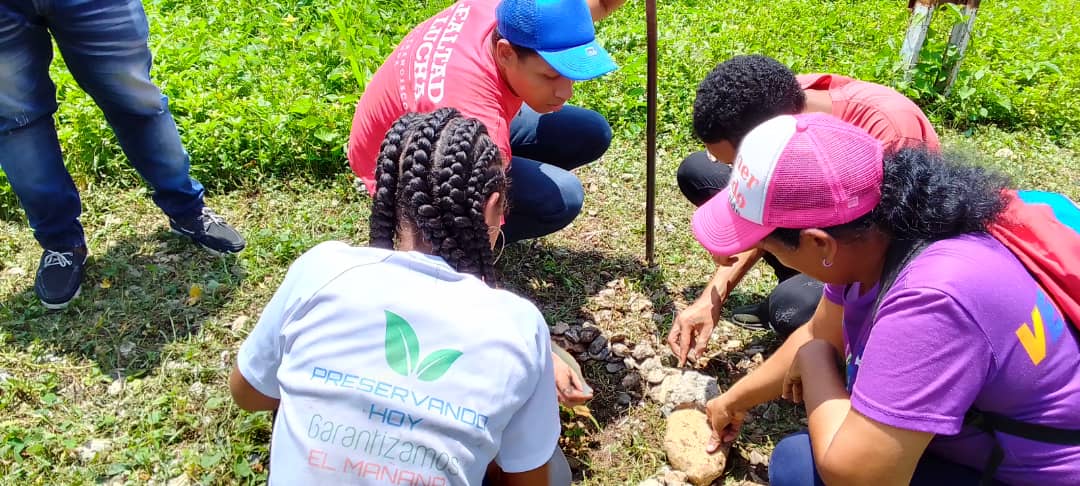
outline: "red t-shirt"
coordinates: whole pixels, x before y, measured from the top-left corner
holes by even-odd
[[[372,78],[358,103],[352,125],[348,148],[348,159],[353,172],[363,181],[370,193],[374,194],[375,184],[374,176],[376,159],[387,131],[399,117],[408,112],[429,112],[444,107],[454,107],[464,115],[480,120],[502,152],[506,163],[510,160],[510,122],[522,105],[522,100],[511,92],[499,75],[491,49],[491,36],[496,24],[495,11],[499,0],[461,0],[414,28],[401,42]]]
[[[904,95],[889,87],[833,74],[805,74],[796,77],[803,89],[827,90],[832,100],[833,115],[865,130],[872,136],[883,142],[886,154],[901,148],[924,145],[935,151],[940,149],[940,144],[936,133],[929,121],[917,105]]]

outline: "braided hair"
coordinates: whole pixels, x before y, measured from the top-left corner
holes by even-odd
[[[499,150],[480,121],[472,118],[465,118],[454,108],[443,108],[427,114],[406,113],[391,126],[381,146],[376,165],[376,188],[370,221],[371,246],[392,249],[399,230],[408,226],[433,247],[433,253],[441,257],[457,271],[474,275],[490,283],[494,282],[494,260],[484,214],[487,199],[495,192],[506,193],[507,183]]]

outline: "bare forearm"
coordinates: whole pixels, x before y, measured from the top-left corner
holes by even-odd
[[[818,463],[822,463],[828,452],[829,447],[851,409],[850,399],[837,365],[835,353],[830,344],[819,341],[811,344],[823,343],[811,352],[801,352],[796,359],[800,359],[799,368],[813,371],[802,376],[802,394],[808,417],[811,442]]]
[[[781,396],[784,378],[791,366],[800,347],[811,340],[811,335],[807,326],[801,326],[781,345],[782,346],[757,369],[737,382],[726,393],[739,409],[746,410],[762,403],[777,399]]]
[[[703,299],[707,294],[714,304],[721,307],[730,293],[741,281],[762,255],[761,250],[752,249],[731,257],[734,261],[728,265],[720,265],[702,293]]]

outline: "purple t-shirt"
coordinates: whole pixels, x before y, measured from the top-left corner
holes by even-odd
[[[1080,430],[1080,344],[1071,326],[1015,257],[994,238],[984,235],[967,235],[932,244],[903,269],[880,306],[874,323],[865,322],[879,290],[876,286],[861,296],[859,286],[826,285],[825,298],[844,307],[844,331],[848,386],[853,408],[871,419],[898,428],[936,433],[928,449],[940,457],[981,470],[985,465],[992,446],[990,435],[963,424],[964,414],[972,407],[1028,422]],[[1036,442],[1000,433],[996,435],[1005,453],[996,478],[1011,484],[1080,484],[1080,446],[1063,446]]]

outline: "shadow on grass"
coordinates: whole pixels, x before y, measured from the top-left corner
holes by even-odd
[[[187,240],[162,229],[152,234],[119,240],[100,253],[101,248],[91,248],[81,293],[64,311],[48,311],[42,306],[30,287],[12,294],[6,301],[0,302],[0,329],[12,336],[12,343],[21,347],[42,346],[54,354],[64,353],[95,361],[103,373],[116,377],[141,376],[158,367],[162,359],[162,349],[167,343],[182,340],[198,332],[202,324],[219,310],[243,277],[233,257],[213,257]]]
[[[588,320],[594,321],[608,337],[651,335],[658,338],[667,331],[674,313],[667,278],[661,270],[648,268],[642,260],[599,250],[570,248],[539,241],[517,243],[506,248],[497,269],[503,287],[529,299],[544,313],[550,326],[558,322],[579,323]],[[605,428],[626,418],[629,413],[628,407],[617,403],[619,394],[624,391],[620,384],[627,371],[608,372],[605,362],[579,359],[586,380],[593,389],[595,397],[587,404],[592,417],[582,417],[569,410],[563,410],[563,447],[577,479],[590,476],[588,451],[604,448],[600,439]],[[617,281],[616,290],[619,302],[613,307],[597,303],[602,292],[611,287]],[[650,310],[633,311],[622,299],[644,295],[651,305]]]

